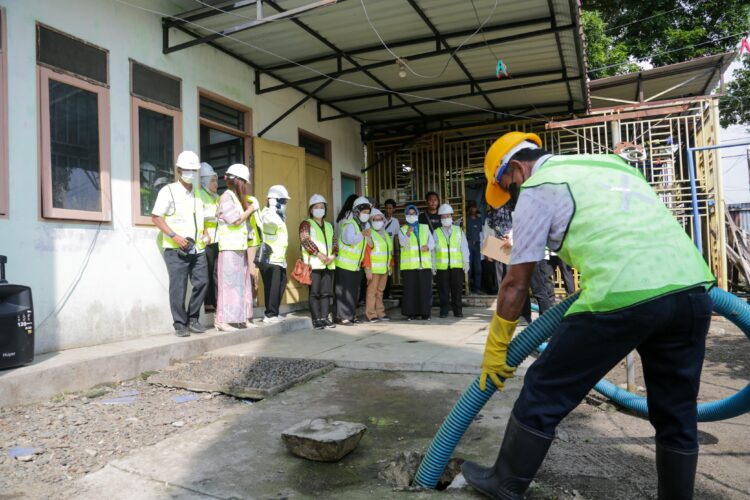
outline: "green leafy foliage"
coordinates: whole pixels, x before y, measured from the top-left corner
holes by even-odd
[[[742,0],[583,0],[584,15],[583,20],[587,43],[588,67],[594,71],[589,74],[592,79],[633,71],[633,61],[645,62],[657,67],[736,49],[743,36],[750,31],[750,1]],[[750,123],[750,95],[750,70],[746,61],[744,67],[734,73],[735,80],[726,86],[726,95],[720,103],[722,124]]]
[[[720,118],[720,123],[722,127],[727,127],[731,125],[750,125],[750,58],[750,54],[745,53],[744,57],[743,66],[735,70],[733,74],[734,80],[725,85],[725,95],[719,100]]]

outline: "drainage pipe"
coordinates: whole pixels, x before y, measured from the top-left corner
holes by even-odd
[[[491,380],[487,380],[488,391],[479,390],[479,376],[470,385],[448,415],[435,436],[417,472],[414,485],[429,488],[435,488],[458,442],[478,413],[494,393],[496,389]],[[561,321],[564,314],[576,298],[577,294],[568,298],[542,315],[513,340],[509,346],[507,360],[508,366],[517,366],[529,355],[547,341]],[[732,396],[721,400],[698,405],[698,420],[702,422],[728,419],[750,411],[750,383],[745,388]],[[737,326],[750,338],[750,306],[732,294],[718,288],[713,288],[709,293],[714,305],[714,310],[728,319]],[[635,412],[642,416],[647,416],[647,406],[646,399],[631,393],[603,379],[597,385],[595,389],[618,404]]]

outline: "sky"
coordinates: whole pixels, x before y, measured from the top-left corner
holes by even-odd
[[[749,167],[746,153],[750,145],[721,149],[723,180],[725,200],[728,205],[740,203],[750,203],[750,177],[748,173]],[[743,142],[750,142],[750,124],[737,125],[721,129],[719,136],[720,144]],[[725,82],[731,81],[733,70],[740,66],[740,61],[736,60],[728,69],[725,75]],[[750,57],[747,53],[742,57]]]

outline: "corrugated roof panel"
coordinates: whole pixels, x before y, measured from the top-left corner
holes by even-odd
[[[493,8],[496,0],[474,0],[476,13],[471,3],[452,0],[415,0],[418,7],[441,34],[454,49],[464,41],[465,45],[457,54],[465,70],[451,57],[452,50],[445,50],[426,22],[408,2],[401,0],[364,0],[372,25],[368,24],[361,1],[351,0],[301,13],[293,20],[275,21],[218,39],[213,42],[265,69],[263,88],[276,85],[270,76],[274,74],[310,93],[327,80],[318,73],[333,75],[341,80],[330,84],[317,94],[324,100],[376,94],[365,99],[340,101],[337,106],[347,111],[365,111],[386,106],[389,100],[383,93],[383,86],[393,89],[411,89],[407,101],[417,100],[418,96],[445,99],[470,93],[470,78],[482,79],[481,89],[491,90],[560,79],[560,69],[565,68],[569,76],[581,75],[581,43],[576,43],[577,31],[569,30],[559,33],[561,56],[554,33],[531,36],[498,44],[494,40],[574,23],[577,18],[577,3],[566,0],[531,0],[499,4],[485,26],[485,31],[472,34]],[[539,85],[528,89],[489,94],[492,103],[511,102],[521,107],[560,99],[560,88],[567,101],[572,97],[574,109],[586,108],[587,90],[582,82],[570,82],[570,92],[564,84]],[[255,6],[248,6],[229,13],[215,15],[198,21],[203,28],[189,27],[201,35],[236,27],[255,19]],[[395,108],[363,116],[368,122],[421,116],[410,108]],[[424,113],[440,115],[470,109],[458,104],[430,103],[418,106]],[[477,94],[454,99],[485,109],[490,106],[485,97]],[[502,59],[509,68],[511,79],[498,81],[494,79],[497,59]],[[422,78],[407,71],[407,78],[399,78],[396,57],[403,57]],[[284,10],[309,4],[312,0],[274,0]],[[353,63],[345,57],[337,62],[337,55],[355,50],[360,52],[351,55]],[[523,79],[512,76],[541,72],[547,75]],[[264,1],[264,12],[267,17],[278,12]],[[176,5],[198,7],[196,2],[176,0]],[[526,22],[513,28],[497,29],[500,25]],[[305,63],[309,68],[289,64],[285,59]],[[395,97],[389,101],[396,107],[404,101]],[[379,40],[375,30],[382,36],[390,51]],[[451,84],[466,83],[441,88],[440,84]],[[363,66],[373,77],[361,71]],[[436,87],[420,91],[423,86]]]

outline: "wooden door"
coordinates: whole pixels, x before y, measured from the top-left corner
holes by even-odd
[[[307,201],[305,153],[303,148],[261,138],[255,137],[254,142],[255,168],[255,184],[254,189],[256,196],[264,207],[268,188],[273,185],[280,184],[286,187],[290,196],[287,208],[286,223],[289,235],[289,244],[287,252],[287,267],[288,283],[282,303],[291,304],[308,300],[308,287],[301,285],[291,278],[291,273],[300,254],[299,225],[302,220],[307,217]],[[262,281],[259,287],[259,303],[263,302]]]
[[[332,197],[332,170],[331,163],[327,160],[313,155],[305,154],[306,172],[307,194],[307,201],[314,194],[320,194],[324,196],[328,204],[326,219],[332,223],[334,216],[334,201]]]

